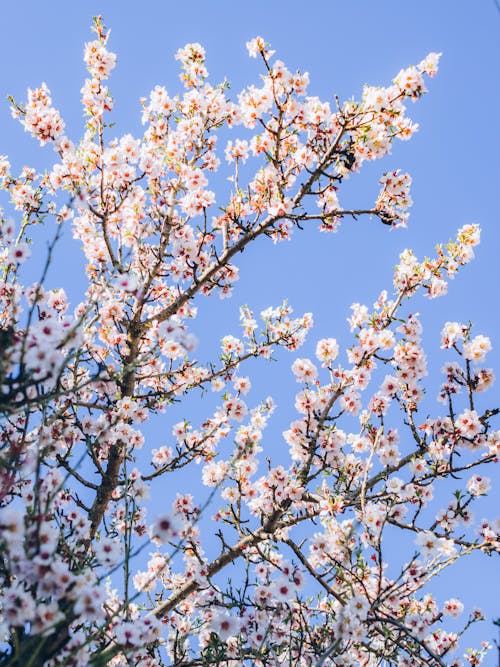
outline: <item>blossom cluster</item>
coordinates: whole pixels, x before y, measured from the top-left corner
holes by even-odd
[[[499,459],[500,431],[492,427],[498,408],[485,408],[483,393],[494,383],[493,370],[481,367],[492,347],[491,339],[460,322],[445,322],[439,343],[447,357],[438,396],[441,414],[429,405],[424,386],[430,366],[423,345],[423,318],[406,305],[419,291],[434,299],[446,293],[448,281],[472,258],[481,233],[476,225],[463,225],[456,238],[422,261],[405,249],[395,270],[392,295],[383,290],[372,308],[355,302],[348,320],[353,341],[344,352],[333,335],[314,341],[312,359],[305,344],[314,324],[311,312],[296,316],[288,302],[265,308],[258,317],[249,305],[240,308],[241,334],[223,334],[215,357],[203,363],[197,356],[196,317],[205,297],[229,297],[239,277],[238,257],[254,240],[284,241],[314,219],[325,232],[336,230],[343,218],[365,214],[395,228],[407,222],[411,177],[396,170],[382,176],[382,190],[375,205],[343,210],[340,191],[344,180],[359,171],[364,163],[387,156],[395,139],[409,139],[417,128],[406,115],[405,103],[425,93],[425,76],[435,76],[438,53],[399,73],[387,88],[365,86],[360,100],[332,106],[307,92],[309,74],[290,71],[260,36],[247,43],[250,56],[263,59],[263,80],[230,99],[227,84],[210,84],[202,45],[193,42],[178,50],[182,91],[172,94],[159,84],[141,101],[144,136],[112,136],[106,114],[114,105],[107,81],[117,61],[101,18],[94,21],[95,38],[83,48],[88,75],[81,92],[87,128],[78,143],[72,141],[45,85],[29,91],[26,105],[12,103],[13,113],[37,141],[54,146],[54,164],[42,174],[26,166],[16,177],[6,157],[0,157],[0,183],[10,200],[15,220],[0,217],[0,640],[6,648],[4,664],[46,667],[200,665],[367,665],[386,661],[399,666],[438,664],[456,649],[463,633],[480,614],[447,631],[442,619],[461,617],[466,606],[454,597],[440,603],[428,590],[428,582],[445,567],[475,551],[498,552],[498,519],[484,518],[475,530],[472,509],[492,487],[484,468]],[[283,430],[281,447],[269,447],[266,429],[278,417],[272,397],[256,400],[247,369],[274,359],[291,352],[289,384],[294,390],[293,417]],[[85,258],[85,283],[80,302],[73,306],[64,288],[49,288],[45,272],[58,261],[62,230],[69,227]],[[43,280],[30,285],[31,226],[43,221],[52,232]],[[414,554],[385,566],[385,545],[396,528]],[[225,202],[215,194],[215,174],[227,169],[232,189]],[[460,491],[451,495],[441,480],[467,473]],[[485,649],[471,649],[469,663],[479,664]],[[203,415],[191,410],[200,395],[206,403]]]

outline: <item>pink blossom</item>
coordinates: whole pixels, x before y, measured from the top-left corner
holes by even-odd
[[[472,438],[478,434],[483,429],[478,415],[475,410],[465,409],[456,419],[456,424],[459,431],[462,436]]]
[[[469,342],[464,344],[463,349],[464,357],[469,360],[476,362],[480,362],[484,361],[486,354],[490,352],[492,348],[491,342],[489,338],[482,335],[478,335]]]
[[[479,475],[474,475],[468,480],[467,485],[467,491],[473,496],[486,495],[489,490],[491,486],[491,481],[488,477],[484,477]]]
[[[459,599],[451,598],[444,603],[443,608],[443,613],[454,617],[458,617],[464,611],[464,607],[463,603],[458,600]]]
[[[85,44],[84,61],[91,76],[98,80],[108,79],[111,71],[115,66],[116,62],[116,55],[108,51],[100,41],[96,40]]]
[[[238,618],[221,610],[218,610],[213,613],[212,618],[210,623],[211,629],[214,632],[218,635],[221,641],[225,642],[231,637],[235,636],[239,631],[240,623]]]
[[[316,367],[312,363],[309,359],[296,359],[292,365],[292,370],[298,382],[308,382],[313,381],[317,378],[318,374]]]
[[[159,516],[158,516],[151,528],[151,538],[157,540],[161,543],[169,542],[179,537],[182,530],[182,523],[178,516],[176,516],[170,513],[165,513]]]

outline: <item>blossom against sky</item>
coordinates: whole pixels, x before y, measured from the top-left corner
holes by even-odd
[[[409,145],[399,144],[384,165],[371,165],[344,196],[370,204],[376,199],[378,177],[384,170],[400,168],[411,173],[413,206],[407,230],[391,232],[370,220],[345,221],[339,234],[325,237],[311,228],[278,247],[262,243],[241,258],[241,280],[231,302],[212,303],[200,316],[211,335],[200,341],[200,355],[209,356],[210,347],[224,333],[237,330],[239,305],[249,302],[256,311],[288,298],[297,313],[312,311],[315,317],[314,341],[330,335],[347,342],[346,316],[353,301],[371,303],[383,288],[390,288],[393,267],[402,248],[412,247],[419,255],[432,254],[435,243],[447,241],[463,225],[478,221],[484,231],[476,259],[450,287],[449,296],[435,304],[422,301],[421,309],[427,319],[427,340],[439,347],[438,333],[445,321],[474,321],[477,331],[490,335],[494,348],[489,362],[499,369],[498,258],[499,235],[497,218],[498,138],[493,124],[500,94],[496,86],[499,49],[500,16],[493,2],[378,2],[317,2],[310,7],[298,2],[272,2],[236,3],[227,1],[176,3],[91,2],[70,4],[56,1],[47,5],[31,2],[3,7],[1,92],[24,100],[26,87],[46,82],[66,122],[68,134],[81,134],[80,90],[83,79],[82,51],[92,15],[101,13],[112,32],[112,49],[118,53],[118,64],[110,84],[116,103],[117,134],[141,132],[139,98],[148,94],[155,84],[164,83],[170,91],[180,88],[174,55],[186,42],[201,42],[207,50],[207,62],[213,80],[230,79],[234,91],[259,78],[260,68],[246,55],[245,42],[261,33],[291,69],[299,68],[310,72],[310,92],[324,98],[359,96],[364,83],[386,85],[401,68],[420,61],[429,51],[444,52],[438,77],[429,83],[430,94],[409,112],[421,129]],[[10,119],[7,103],[1,110],[2,127],[0,151],[9,155],[13,163],[40,166],[51,161],[50,148],[44,152]],[[293,404],[294,380],[289,367],[294,359],[288,357],[277,371],[265,371],[252,381],[255,394],[273,393],[279,405]],[[471,605],[479,588],[488,589],[493,570],[474,560],[459,582],[468,590],[458,591]],[[488,607],[488,596],[481,595],[480,605]],[[441,360],[430,358],[438,371]]]

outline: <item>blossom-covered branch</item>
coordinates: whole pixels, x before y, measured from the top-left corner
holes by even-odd
[[[46,84],[29,91],[26,104],[12,101],[12,113],[40,144],[53,146],[56,162],[43,174],[27,167],[15,176],[6,157],[0,158],[0,179],[15,220],[1,215],[0,360],[0,560],[2,667],[24,667],[246,665],[430,665],[443,664],[477,615],[473,613],[456,633],[443,628],[443,618],[462,614],[464,604],[452,597],[440,605],[430,591],[434,576],[471,552],[498,552],[498,521],[485,519],[473,533],[472,507],[491,487],[483,468],[497,460],[500,437],[493,424],[499,409],[477,397],[493,383],[493,371],[482,366],[492,342],[469,324],[445,322],[440,344],[449,354],[437,400],[444,406],[436,415],[425,399],[426,355],[422,346],[422,322],[408,304],[420,292],[433,299],[446,293],[448,280],[472,259],[480,228],[468,224],[432,258],[420,261],[410,249],[402,252],[391,291],[382,291],[372,309],[354,303],[349,321],[353,342],[343,355],[334,336],[317,340],[315,359],[294,356],[291,367],[299,388],[295,398],[296,417],[282,433],[288,454],[275,463],[269,446],[263,458],[265,431],[276,409],[271,396],[250,403],[250,370],[285,349],[295,354],[314,326],[311,312],[296,316],[287,302],[256,315],[248,305],[240,308],[241,335],[226,334],[212,359],[202,362],[196,354],[196,316],[203,297],[229,297],[238,278],[238,255],[254,243],[279,242],[317,220],[321,232],[334,232],[344,219],[366,215],[392,228],[407,225],[411,177],[397,170],[384,173],[377,201],[342,208],[341,187],[369,161],[384,158],[395,140],[408,140],[416,130],[404,106],[425,93],[424,77],[437,73],[438,53],[399,73],[387,88],[364,86],[360,100],[331,104],[307,94],[308,74],[289,71],[260,36],[247,43],[249,54],[262,60],[263,79],[230,99],[227,84],[210,84],[202,46],[191,43],[178,51],[183,89],[175,95],[158,85],[141,103],[144,135],[115,137],[107,115],[114,105],[107,81],[116,63],[101,18],[94,19],[96,38],[83,49],[88,74],[81,91],[86,124],[81,141],[71,140]],[[47,269],[56,270],[64,247],[60,231],[70,226],[86,260],[81,302],[71,307],[65,290],[46,287]],[[30,285],[26,265],[39,249],[29,239],[33,224],[54,230],[41,279]],[[387,570],[387,548],[394,530],[407,539],[408,551]],[[217,197],[212,189],[218,172],[230,177],[230,193]],[[445,483],[461,472],[471,475],[452,495]],[[152,441],[146,422],[161,424],[161,442]],[[469,664],[479,664],[486,649],[469,652]],[[182,405],[186,418],[173,417],[173,403]],[[205,413],[189,407],[207,397]]]

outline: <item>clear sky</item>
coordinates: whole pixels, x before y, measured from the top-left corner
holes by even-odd
[[[178,67],[172,56],[187,42],[199,41],[207,49],[207,64],[213,82],[228,78],[235,94],[245,85],[259,82],[259,65],[247,57],[245,42],[260,33],[290,68],[310,72],[310,92],[325,99],[358,97],[363,84],[386,85],[401,68],[418,62],[430,51],[443,52],[439,75],[428,83],[429,94],[408,110],[421,129],[410,143],[399,143],[389,158],[366,167],[341,196],[341,203],[370,207],[376,198],[380,173],[398,167],[413,174],[413,204],[408,229],[392,232],[370,220],[345,221],[338,235],[323,236],[314,227],[276,247],[263,240],[240,258],[241,280],[231,302],[210,300],[200,304],[200,358],[209,358],[213,343],[225,333],[238,334],[238,307],[245,302],[257,310],[288,298],[297,313],[313,311],[316,324],[307,353],[313,349],[313,340],[330,335],[347,344],[349,340],[345,318],[353,300],[371,304],[382,288],[391,288],[392,269],[403,247],[413,247],[419,256],[432,254],[435,243],[447,241],[464,223],[479,222],[483,233],[476,260],[462,271],[443,300],[416,303],[427,329],[425,340],[439,349],[438,331],[446,320],[473,321],[477,332],[490,335],[495,349],[488,362],[500,372],[499,293],[500,280],[499,179],[500,134],[498,130],[500,43],[500,12],[493,0],[310,0],[255,0],[246,3],[235,0],[152,0],[49,1],[2,2],[0,33],[0,98],[11,94],[22,102],[28,88],[46,82],[66,122],[68,134],[75,140],[82,134],[80,90],[85,74],[82,59],[83,42],[90,40],[91,16],[101,13],[111,32],[110,49],[118,53],[118,64],[109,84],[115,99],[116,134],[141,134],[139,99],[159,82],[171,92],[179,90]],[[498,565],[476,559],[446,580],[449,594],[462,595],[467,604],[477,604],[493,615],[500,615]],[[286,406],[296,389],[288,366],[295,357],[289,356],[280,363],[260,370],[254,378],[253,403],[271,392],[283,409],[271,434],[270,451],[284,446],[279,437],[292,413]],[[11,119],[7,102],[0,107],[0,153],[9,155],[14,166],[48,167],[53,156],[49,148],[42,149]],[[495,630],[486,624],[477,635],[492,639]],[[442,356],[430,356],[430,366],[439,372]],[[499,384],[489,393],[489,402],[498,404]],[[495,513],[492,499],[485,506],[485,515]],[[55,285],[69,279],[53,274]],[[493,654],[485,664],[496,664]]]

